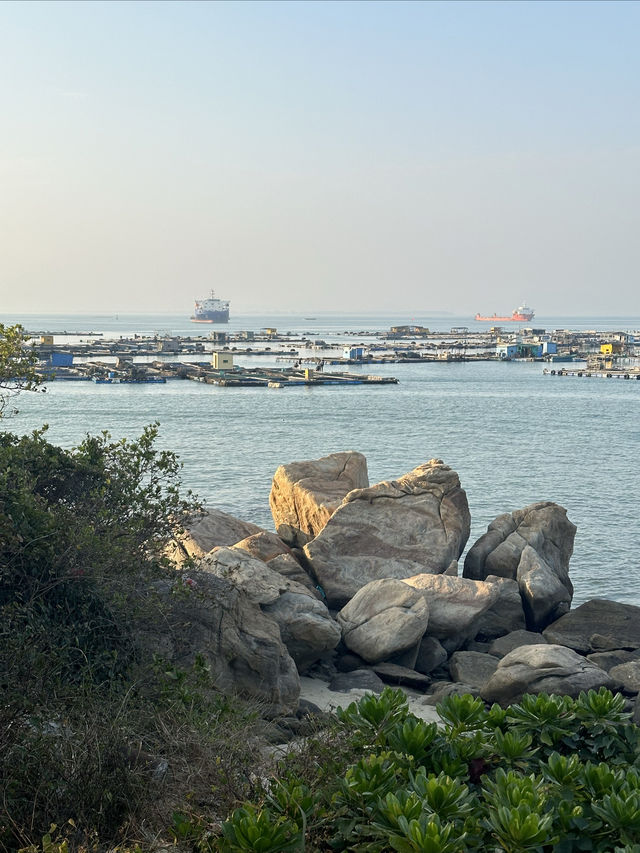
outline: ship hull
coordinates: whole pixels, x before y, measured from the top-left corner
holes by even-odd
[[[533,319],[534,314],[525,314],[515,313],[509,316],[500,316],[496,315],[488,316],[482,316],[478,313],[475,318],[476,321],[491,322],[527,322]]]
[[[228,323],[229,319],[229,310],[224,311],[211,311],[193,316],[189,319],[193,322],[204,323]]]

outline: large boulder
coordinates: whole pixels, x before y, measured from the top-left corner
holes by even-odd
[[[286,554],[291,554],[291,550],[276,534],[262,530],[233,543],[220,543],[227,545],[232,545],[247,552],[256,558],[266,562],[278,556]]]
[[[542,632],[549,643],[561,644],[584,654],[595,652],[624,649],[631,650],[640,649],[640,607],[603,599],[593,599],[588,601],[561,617]]]
[[[617,682],[621,685],[625,693],[636,694],[640,693],[640,661],[634,660],[612,667],[609,671],[609,675]]]
[[[516,630],[512,632],[494,640],[489,647],[488,654],[501,659],[516,648],[526,645],[537,645],[544,644],[546,641],[543,635],[539,633],[522,630]]]
[[[261,607],[262,611],[273,619],[279,627],[281,637],[299,670],[303,670],[335,648],[341,637],[340,628],[331,617],[325,605],[306,587],[276,572],[266,564],[240,549],[234,548],[218,548],[210,552],[198,565],[202,570],[226,579],[245,592],[249,599]]]
[[[277,532],[290,544],[301,546],[319,533],[348,493],[354,489],[366,488],[369,484],[366,458],[355,450],[333,454],[316,460],[295,462],[280,466],[274,473],[269,502]]]
[[[331,517],[322,531],[303,548],[330,606],[341,607],[369,582],[385,578],[406,578],[422,573],[443,573],[461,555],[469,535],[470,517],[466,495],[455,472],[441,461],[433,459],[394,481],[384,481],[369,488],[352,490]]]
[[[519,510],[501,515],[489,524],[487,532],[480,537],[469,550],[465,559],[463,576],[483,581],[489,574],[516,579],[522,552],[528,543],[558,575],[569,589],[568,566],[573,549],[576,527],[567,518],[566,509],[552,502],[538,502]]]
[[[382,579],[368,584],[359,591],[337,615],[337,622],[341,628],[345,646],[369,663],[384,661],[396,654],[415,645],[425,632],[430,615],[425,597],[397,579]]]
[[[476,635],[478,622],[484,613],[490,609],[500,597],[499,585],[444,575],[420,574],[406,579],[403,582],[423,594],[429,606],[429,622],[426,633],[431,637],[438,639],[449,652],[459,648],[467,641]]]
[[[463,577],[482,580],[491,575],[517,580],[523,601],[528,629],[540,630],[569,610],[574,589],[569,578],[569,562],[573,549],[576,527],[568,520],[565,508],[551,502],[539,502],[509,514],[503,514],[491,522],[486,533],[473,545],[466,556]]]
[[[486,579],[486,583],[494,583],[498,591],[499,596],[492,606],[481,616],[476,626],[477,630],[476,641],[489,641],[514,631],[523,630],[526,626],[526,621],[521,594],[516,580],[489,575]]]
[[[570,649],[563,646],[553,644],[522,645],[509,653],[499,661],[495,672],[480,691],[484,701],[500,703],[503,707],[521,700],[524,694],[536,694],[541,693],[566,695],[576,698],[580,692],[603,687],[614,688],[616,683],[605,671]]]
[[[517,580],[523,604],[528,629],[532,631],[540,631],[554,621],[569,612],[572,598],[572,587],[569,582],[568,586],[529,544],[523,549],[517,570]]]
[[[210,668],[217,688],[224,692],[244,694],[260,701],[265,712],[276,715],[293,713],[296,709],[300,692],[299,676],[294,662],[281,639],[279,628],[273,619],[263,613],[259,605],[229,580],[206,572],[191,570],[188,575],[178,572],[175,582],[162,581],[155,586],[163,609],[163,622],[150,621],[141,628],[138,637],[146,649],[181,667],[189,667],[200,655]]]
[[[292,554],[281,554],[265,562],[267,566],[280,574],[303,585],[317,598],[321,600],[323,597],[315,582]]]
[[[448,656],[446,651],[442,645],[436,638],[425,635],[420,642],[414,666],[416,670],[424,674],[428,674],[439,667],[446,663]]]
[[[279,573],[306,586],[317,598],[321,598],[320,594],[315,590],[315,584],[293,554],[292,549],[285,544],[276,534],[265,531],[260,531],[232,545],[233,549],[240,549],[247,552],[256,558],[265,562],[270,568]]]
[[[458,651],[453,653],[449,661],[449,668],[450,676],[453,682],[461,682],[472,686],[476,689],[482,688],[494,673],[498,665],[498,660],[490,655],[472,651]]]
[[[177,565],[181,565],[188,559],[200,559],[215,547],[230,546],[255,534],[267,534],[273,536],[255,524],[241,520],[229,514],[216,509],[208,509],[195,519],[182,536],[175,541],[168,551],[168,555]]]

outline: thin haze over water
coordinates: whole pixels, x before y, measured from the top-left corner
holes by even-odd
[[[497,2],[481,0],[454,2],[273,2],[74,2],[5,0],[0,8],[0,298],[8,312],[176,312],[214,287],[237,313],[337,311],[506,313],[527,298],[539,315],[640,314],[638,215],[640,192],[640,99],[639,2]]]

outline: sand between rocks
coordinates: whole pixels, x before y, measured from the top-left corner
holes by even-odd
[[[339,692],[330,690],[327,682],[317,678],[300,677],[301,692],[300,697],[313,703],[323,711],[334,713],[338,707],[346,708],[351,703],[358,700],[370,691],[359,688],[355,688],[347,692]],[[424,704],[424,696],[413,692],[405,688],[401,688],[407,697],[409,709],[417,717],[427,722],[441,722],[434,706]]]

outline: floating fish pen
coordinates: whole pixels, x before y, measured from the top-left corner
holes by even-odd
[[[190,365],[186,378],[208,384],[213,384],[223,387],[262,387],[279,388],[299,386],[341,386],[397,384],[398,378],[357,374],[342,372],[324,372],[307,369],[284,368],[280,369],[260,368],[244,368],[236,367],[225,370]]]
[[[586,368],[578,369],[550,369],[545,368],[543,373],[547,375],[580,377],[581,378],[601,378],[631,380],[640,380],[640,369],[636,368],[623,370],[617,369],[590,369]]]
[[[165,384],[167,380],[165,377],[153,377],[137,378],[101,376],[94,376],[93,381],[97,384]]]

